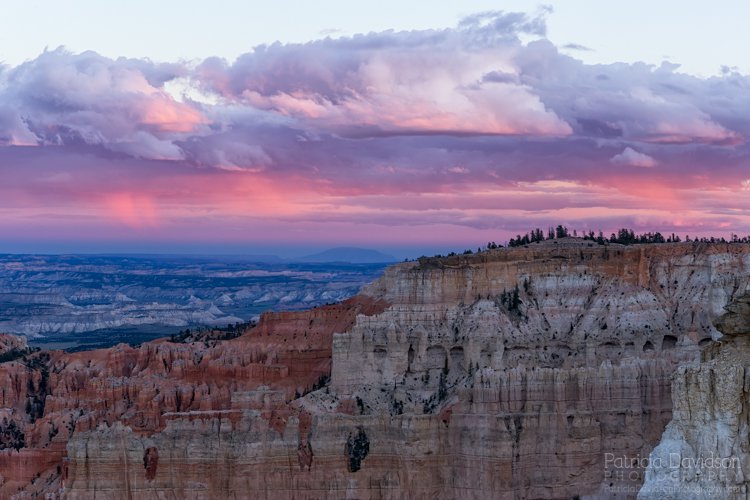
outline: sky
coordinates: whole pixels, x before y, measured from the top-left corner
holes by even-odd
[[[750,32],[740,22],[750,17],[750,2],[617,2],[569,0],[544,4],[520,1],[431,2],[251,2],[35,1],[4,5],[0,39],[0,252],[141,252],[305,254],[308,250],[344,245],[378,248],[402,257],[475,247],[536,228],[563,223],[572,229],[612,231],[620,227],[694,235],[750,234],[750,70],[743,48],[750,46]]]

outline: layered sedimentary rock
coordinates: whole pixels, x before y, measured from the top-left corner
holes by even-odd
[[[245,411],[254,412],[272,428],[283,428],[292,413],[285,403],[321,384],[331,371],[331,342],[333,331],[349,329],[358,314],[371,314],[384,308],[384,303],[365,297],[307,311],[266,314],[257,327],[235,340],[182,343],[154,341],[137,348],[121,345],[108,349],[69,354],[60,352],[21,352],[15,360],[0,364],[0,387],[2,402],[0,415],[0,498],[35,496],[45,493],[75,497],[78,486],[87,491],[83,497],[130,498],[132,486],[112,479],[120,476],[107,469],[107,458],[101,462],[85,460],[85,476],[80,476],[75,453],[67,458],[66,446],[72,447],[71,436],[88,436],[104,426],[122,426],[139,438],[164,431],[172,420],[200,418],[238,421]],[[138,459],[139,471],[153,475],[159,466],[158,449],[149,453],[145,448]],[[3,443],[3,436],[9,425],[18,435],[15,441]],[[118,455],[115,459],[114,469],[131,466]],[[172,446],[181,447],[181,443],[172,441]]]
[[[712,325],[727,303],[746,292],[749,283],[750,247],[743,245],[670,244],[625,247],[573,241],[399,264],[349,302],[303,312],[266,315],[258,326],[233,341],[184,344],[153,342],[136,349],[125,346],[78,354],[38,353],[23,360],[0,365],[8,416],[24,434],[24,446],[7,448],[0,457],[1,495],[51,492],[71,498],[554,498],[588,495],[605,497],[636,490],[642,474],[622,476],[607,468],[607,457],[647,457],[672,417],[670,378],[679,364],[698,360],[700,348],[721,335]]]
[[[674,407],[673,418],[665,431],[660,443],[651,454],[645,483],[637,498],[644,499],[747,499],[750,492],[750,295],[746,295],[729,305],[727,314],[717,322],[717,327],[724,335],[721,340],[706,348],[701,363],[681,366],[676,373],[672,387]]]
[[[450,412],[449,435],[443,442],[449,474],[440,481],[447,497],[512,497],[553,498],[595,493],[604,497],[635,492],[644,471],[623,475],[605,468],[605,457],[646,457],[670,418],[669,377],[679,363],[697,358],[698,346],[718,334],[710,323],[731,296],[747,288],[747,249],[678,245],[628,248],[570,248],[508,251],[479,257],[478,265],[462,265],[460,257],[449,263],[424,261],[418,269],[390,269],[372,291],[394,305],[382,314],[358,321],[350,334],[334,336],[333,391],[362,399],[368,412],[379,413],[393,405],[409,414]],[[357,378],[375,381],[364,387]]]

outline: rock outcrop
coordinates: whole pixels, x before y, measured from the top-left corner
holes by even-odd
[[[0,427],[0,441],[8,444],[0,454],[0,496],[58,494],[72,498],[538,498],[632,496],[642,482],[642,469],[623,476],[608,468],[609,457],[632,460],[649,454],[672,417],[670,378],[679,364],[699,361],[700,349],[722,335],[712,325],[728,303],[745,294],[750,282],[750,246],[738,244],[678,244],[634,246],[550,243],[395,265],[358,296],[343,303],[307,311],[264,315],[259,325],[235,340],[177,344],[164,341],[72,354],[38,353],[0,365],[5,417],[24,435],[21,448],[14,429]]]
[[[350,328],[358,314],[372,314],[383,310],[386,303],[365,297],[357,297],[336,305],[321,307],[307,311],[265,314],[257,326],[234,340],[180,343],[163,340],[147,343],[138,348],[121,345],[108,349],[67,354],[59,351],[26,353],[12,361],[0,364],[0,498],[21,497],[66,493],[67,497],[104,495],[109,498],[128,498],[137,486],[123,483],[122,467],[155,478],[164,463],[173,455],[162,446],[140,449],[137,469],[128,461],[122,462],[125,440],[110,441],[106,432],[99,437],[100,429],[125,429],[135,439],[171,431],[171,423],[184,421],[189,428],[199,421],[237,423],[249,412],[270,429],[282,429],[295,413],[286,403],[324,383],[331,371],[332,333]],[[75,436],[89,436],[93,434],[107,444],[90,451],[100,457],[108,450],[119,454],[111,463],[84,460],[85,475],[80,475]],[[8,429],[18,430],[18,440],[5,439]],[[216,447],[200,444],[202,452]],[[207,465],[203,464],[199,475],[204,478]],[[216,432],[210,432],[207,441],[217,438]],[[78,487],[91,493],[76,493]],[[172,451],[185,453],[187,448]],[[182,446],[173,440],[171,446]]]
[[[645,483],[637,498],[644,499],[747,499],[750,492],[750,295],[744,295],[727,307],[727,313],[717,321],[716,326],[724,335],[721,340],[705,348],[701,363],[679,367],[671,387],[674,405],[673,418],[665,431],[660,443],[651,453]]]

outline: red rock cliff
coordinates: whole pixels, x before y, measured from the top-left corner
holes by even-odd
[[[743,245],[654,245],[629,247],[585,245],[540,246],[396,265],[359,296],[341,304],[302,312],[266,314],[259,325],[236,340],[208,343],[176,344],[165,341],[75,354],[40,353],[0,365],[6,416],[0,435],[5,443],[0,460],[0,496],[47,493],[84,498],[552,498],[588,495],[605,497],[643,479],[605,477],[603,455],[646,456],[671,418],[670,378],[679,362],[698,359],[700,346],[719,334],[711,324],[731,298],[744,293],[750,282],[750,247]]]

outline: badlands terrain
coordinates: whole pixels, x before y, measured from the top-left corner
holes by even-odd
[[[355,294],[363,284],[372,281],[383,271],[384,264],[329,262],[292,262],[269,256],[260,258],[233,256],[226,257],[75,255],[0,255],[0,332],[25,335],[41,346],[110,346],[118,341],[135,343],[198,326],[225,326],[254,319],[261,311],[300,309],[343,300]]]
[[[356,295],[341,302],[305,310],[262,314],[257,326],[244,328],[239,337],[226,340],[214,333],[73,353],[29,350],[18,337],[4,335],[0,429],[0,498],[252,498],[283,499],[356,498],[360,499],[463,498],[633,498],[658,498],[690,490],[702,498],[687,475],[673,477],[644,460],[651,453],[716,454],[742,457],[733,475],[710,484],[745,496],[748,416],[745,333],[749,331],[750,244],[677,243],[622,246],[569,239],[396,264]],[[639,465],[625,469],[625,459]]]

